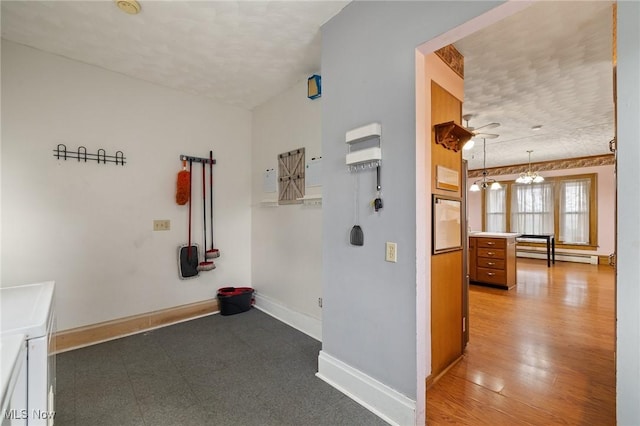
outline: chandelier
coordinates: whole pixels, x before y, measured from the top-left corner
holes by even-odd
[[[529,156],[529,163],[528,170],[524,173],[520,173],[520,176],[516,179],[516,183],[527,184],[535,183],[539,183],[544,181],[544,177],[540,175],[536,172],[531,172],[531,156],[532,150],[528,150],[527,152]]]
[[[482,179],[477,180],[473,183],[469,189],[470,192],[475,192],[489,188],[492,190],[498,190],[502,188],[499,182],[491,178],[487,178],[488,173],[486,169],[486,140],[487,139],[483,138],[483,164]]]

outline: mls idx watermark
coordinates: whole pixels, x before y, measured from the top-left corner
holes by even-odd
[[[54,419],[56,412],[54,411],[37,410],[37,409],[30,411],[26,409],[10,409],[8,410],[4,410],[3,417],[6,420],[39,420]]]

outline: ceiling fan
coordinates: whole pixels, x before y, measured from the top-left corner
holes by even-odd
[[[473,133],[473,137],[463,148],[467,150],[473,148],[473,138],[490,139],[494,139],[500,136],[497,134],[485,133],[480,130],[486,130],[496,128],[500,126],[500,123],[494,122],[490,123],[477,127],[469,127],[469,120],[474,117],[474,114],[466,114],[461,117],[466,123],[465,128],[469,131]]]

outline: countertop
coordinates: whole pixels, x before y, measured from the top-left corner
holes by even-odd
[[[0,288],[0,310],[1,314],[0,321],[0,335],[17,334],[24,334],[27,339],[41,337],[47,335],[47,330],[49,314],[53,303],[54,281],[11,287],[4,287]]]
[[[481,232],[471,232],[470,234],[469,232],[469,237],[474,237],[495,238],[516,238],[520,236],[522,234],[518,233],[503,233]]]

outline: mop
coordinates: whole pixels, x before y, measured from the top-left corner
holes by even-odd
[[[178,258],[179,274],[181,279],[192,278],[198,276],[198,249],[196,245],[192,246],[191,241],[191,182],[192,160],[189,160],[188,185],[188,200],[189,208],[188,231],[188,245],[179,247],[178,252]]]
[[[206,226],[206,195],[205,172],[206,167],[204,159],[202,162],[202,183],[203,205],[203,223],[204,247],[206,250],[206,233],[207,235]],[[213,261],[207,261],[205,254],[205,259],[197,266],[198,271],[207,271],[215,269],[216,267]]]
[[[210,150],[209,162],[210,168],[210,213],[211,235],[211,248],[205,252],[205,258],[208,259],[218,258],[220,255],[219,249],[214,248],[214,230],[213,195],[213,154]]]

